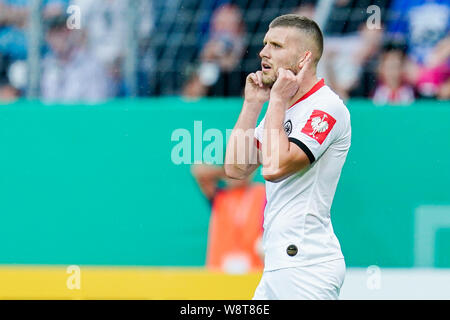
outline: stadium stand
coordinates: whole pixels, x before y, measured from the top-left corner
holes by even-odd
[[[240,96],[247,74],[259,69],[260,59],[258,54],[262,48],[262,40],[270,22],[279,15],[296,12],[314,18],[325,17],[319,21],[325,35],[325,50],[319,69],[319,75],[344,99],[352,97],[372,97],[381,79],[377,74],[383,55],[383,49],[393,40],[389,37],[401,37],[404,42],[414,48],[422,43],[430,49],[439,47],[432,59],[442,61],[437,67],[432,63],[419,73],[416,69],[421,66],[405,63],[406,73],[416,96],[445,98],[450,90],[447,58],[445,57],[450,41],[437,41],[448,36],[449,24],[442,19],[441,23],[421,29],[419,37],[413,38],[411,26],[416,23],[404,15],[411,10],[422,10],[429,15],[435,12],[447,12],[449,4],[442,0],[406,2],[402,0],[346,0],[332,1],[328,11],[321,5],[329,1],[311,0],[170,0],[162,1],[140,0],[130,2],[137,18],[136,24],[124,23],[118,29],[122,34],[108,34],[112,42],[123,43],[122,51],[109,69],[113,75],[115,84],[110,87],[111,97],[138,96]],[[213,35],[215,16],[226,5],[237,8],[235,16],[239,16],[243,25],[242,31],[237,36],[244,47],[242,54],[236,56],[237,62],[230,70],[219,69],[219,77],[213,67],[202,69],[210,79],[206,89],[192,84],[200,71],[206,45]],[[5,30],[10,30],[11,22],[0,13],[0,51],[1,57],[0,83],[9,84],[8,71],[11,62],[7,53],[13,49],[13,44],[6,45]],[[83,18],[105,19],[104,24],[122,14],[129,14],[117,9],[108,11],[108,6],[96,5],[82,11]],[[370,31],[367,22],[372,12],[367,9],[374,5],[380,10],[380,27]],[[45,0],[42,4],[51,3],[80,4],[83,0]],[[83,29],[88,39],[96,38],[89,35],[92,26],[89,20]],[[21,1],[0,0],[5,8]],[[45,54],[45,37],[41,34],[41,46]],[[410,49],[406,48],[407,59],[415,54]],[[130,80],[137,82],[137,91],[131,88]],[[44,18],[47,14],[44,5],[41,14]],[[129,50],[130,44],[135,44],[136,50]],[[26,26],[21,26],[18,31],[24,33]],[[19,93],[26,95],[26,88]],[[131,27],[137,32],[127,31]]]

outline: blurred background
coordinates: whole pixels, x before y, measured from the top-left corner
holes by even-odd
[[[450,118],[450,0],[315,0],[0,0],[0,199],[0,298],[151,299],[250,299],[260,278],[263,259],[260,244],[265,197],[260,171],[249,181],[238,183],[226,179],[219,161],[207,161],[201,156],[217,144],[216,158],[222,158],[227,130],[232,128],[240,111],[246,75],[260,68],[259,52],[270,21],[281,14],[296,13],[316,19],[324,32],[325,49],[317,73],[346,103],[352,116],[353,142],[338,187],[331,213],[334,228],[342,247],[348,270],[341,297],[347,299],[450,299],[450,193],[448,189],[450,156],[449,128]],[[176,130],[182,130],[188,148],[187,163],[177,163],[172,158],[180,140]]]

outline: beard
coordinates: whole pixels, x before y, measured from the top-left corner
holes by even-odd
[[[262,76],[262,82],[264,86],[266,86],[270,88],[272,88],[273,84],[276,82],[277,78],[277,72],[272,70],[270,70],[272,71],[266,74],[263,73]]]
[[[271,89],[277,78],[276,76],[264,75],[262,77],[262,81],[263,85],[269,87]]]

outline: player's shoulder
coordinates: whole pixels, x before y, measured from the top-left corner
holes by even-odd
[[[300,106],[296,108],[292,108],[292,116],[306,117],[315,112],[324,112],[332,116],[333,118],[342,120],[345,122],[349,121],[350,115],[348,110],[343,100],[334,92],[327,86],[323,85],[320,89],[303,101],[299,102]]]
[[[325,85],[321,89],[319,93],[316,97],[315,105],[320,108],[322,108],[326,111],[330,111],[338,116],[349,116],[349,112],[344,102],[332,89]]]

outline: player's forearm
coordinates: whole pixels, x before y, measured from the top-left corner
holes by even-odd
[[[262,153],[263,175],[270,180],[273,177],[279,175],[288,160],[290,143],[284,129],[284,122],[286,106],[286,102],[276,99],[271,99],[268,110],[266,114],[265,125],[265,137],[263,140],[262,149]]]
[[[252,168],[258,163],[257,154],[257,150],[254,143],[254,134],[257,121],[262,108],[262,104],[255,103],[244,101],[243,108],[229,139],[226,151],[225,164],[224,166],[227,176],[237,179],[243,179],[249,175]]]

